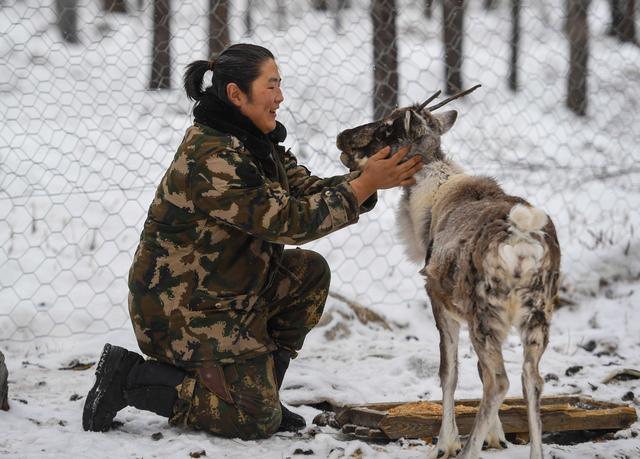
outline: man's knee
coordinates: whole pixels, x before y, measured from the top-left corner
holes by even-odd
[[[258,408],[247,409],[241,406],[235,405],[218,406],[216,410],[208,410],[204,407],[195,407],[192,412],[196,417],[191,424],[198,429],[204,430],[218,436],[248,440],[252,440],[268,438],[274,434],[280,426],[282,414],[279,403],[274,405],[265,400],[264,405]]]
[[[239,436],[244,440],[262,439],[270,437],[276,433],[281,423],[282,415],[280,405],[278,402],[276,405],[265,406],[258,412],[247,413],[249,412],[242,413],[244,422],[239,426]]]
[[[273,359],[271,354],[265,354],[252,359],[224,366],[222,373],[213,370],[220,367],[209,367],[199,369],[184,381],[179,390],[180,401],[170,422],[179,425],[190,425],[220,436],[247,439],[267,438],[275,433],[280,425],[282,414],[275,380],[273,374]]]
[[[314,283],[316,288],[328,291],[331,278],[331,271],[328,263],[322,255],[316,252],[308,250],[305,250],[305,259],[308,272],[315,281]]]

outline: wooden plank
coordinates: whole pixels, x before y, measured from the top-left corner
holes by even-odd
[[[554,432],[578,430],[605,430],[626,428],[638,419],[634,408],[603,402],[595,402],[586,397],[574,397],[574,405],[556,402],[567,400],[567,397],[558,397],[541,406],[541,416],[544,432]],[[379,428],[391,439],[404,438],[421,438],[438,435],[441,421],[441,416],[437,414],[429,415],[416,413],[404,415],[387,415],[379,421]],[[527,410],[525,405],[507,405],[500,408],[500,417],[505,433],[528,432]],[[470,433],[476,413],[459,413],[456,418],[460,434],[466,434]]]

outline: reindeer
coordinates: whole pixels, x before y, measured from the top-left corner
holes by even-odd
[[[406,160],[416,154],[422,157],[425,167],[415,175],[416,184],[404,187],[398,210],[398,224],[409,258],[425,265],[420,272],[424,277],[440,339],[440,377],[442,389],[443,418],[436,447],[430,452],[429,458],[448,458],[460,454],[464,458],[478,458],[482,447],[507,448],[507,442],[497,413],[509,387],[501,347],[511,327],[515,326],[519,332],[524,350],[524,360],[521,379],[527,405],[530,442],[530,458],[542,458],[540,403],[543,381],[539,374],[539,361],[548,343],[549,325],[558,290],[560,250],[554,226],[547,214],[520,198],[506,194],[493,178],[465,174],[461,167],[446,157],[441,148],[441,136],[451,128],[458,116],[454,110],[437,114],[432,112],[454,99],[475,90],[479,85],[431,107],[425,107],[439,95],[439,90],[423,104],[395,110],[385,118],[341,132],[337,139],[342,162],[353,171],[361,169],[369,157],[388,144],[394,151],[406,144],[412,145]],[[461,322],[468,324],[470,339],[478,357],[478,368],[483,386],[483,394],[470,436],[462,449],[454,414],[454,393],[457,383],[458,341]]]

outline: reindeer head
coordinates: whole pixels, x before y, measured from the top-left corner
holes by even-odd
[[[389,116],[373,122],[342,131],[337,138],[337,146],[341,151],[340,161],[351,170],[360,170],[364,165],[368,158],[385,146],[391,146],[392,152],[405,145],[413,145],[405,160],[417,154],[421,155],[425,164],[444,158],[440,148],[440,137],[453,126],[457,117],[457,112],[453,110],[437,114],[431,113],[436,109],[455,99],[471,92],[481,85],[477,85],[469,90],[463,91],[431,107],[426,107],[428,103],[435,99],[440,94],[440,90],[422,104],[394,110]]]

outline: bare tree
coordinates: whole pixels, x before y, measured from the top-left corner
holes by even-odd
[[[334,20],[334,30],[339,32],[343,29],[343,25],[342,16],[344,10],[349,7],[347,0],[332,0],[331,7],[333,12]]]
[[[253,9],[253,0],[247,0],[247,2],[244,16],[245,32],[245,36],[251,36],[253,33],[253,15],[252,17]]]
[[[312,7],[316,10],[321,11],[327,11],[331,9],[335,9],[336,3],[338,9],[347,9],[351,8],[351,0],[311,0]]]
[[[126,13],[127,9],[126,0],[103,0],[102,2],[104,11],[118,13]]]
[[[635,26],[635,0],[610,0],[611,12],[611,25],[608,32],[611,35],[616,37],[622,42],[637,42]]]
[[[230,42],[228,20],[229,3],[228,0],[209,0],[209,56],[212,58],[218,55]]]
[[[0,409],[5,411],[9,411],[8,396],[8,371],[5,362],[5,358],[2,352],[0,350]]]
[[[521,0],[511,0],[512,33],[511,36],[511,55],[509,77],[509,87],[512,91],[516,91],[518,88],[518,60],[520,36],[520,20]]]
[[[77,20],[77,0],[56,0],[57,19],[57,23],[64,41],[71,43],[79,43]]]
[[[320,11],[326,11],[328,8],[328,4],[327,0],[312,0],[312,7],[317,10]]]
[[[568,0],[567,20],[566,24],[569,42],[570,54],[570,65],[568,78],[567,107],[579,116],[585,116],[587,109],[587,79],[589,48],[589,34],[587,16],[590,0]]]
[[[397,12],[395,0],[372,0],[371,15],[373,27],[373,51],[374,73],[374,87],[373,96],[374,118],[378,119],[389,114],[398,105],[398,58],[396,34],[396,22]]]
[[[498,4],[498,0],[484,0],[484,8],[487,10],[493,10],[497,8]]]
[[[150,85],[150,89],[169,89],[171,86],[171,67],[170,44],[170,0],[154,0],[153,9],[153,33],[152,56],[152,63]]]
[[[459,91],[463,86],[461,73],[463,53],[463,36],[464,0],[443,0],[443,18],[444,24],[443,31],[444,35],[445,61],[445,68],[446,94],[452,94]]]
[[[423,10],[424,14],[425,17],[430,19],[433,15],[433,10],[432,12],[434,0],[424,0],[424,6]]]
[[[617,36],[617,29],[619,25],[622,20],[621,0],[609,0],[611,15],[611,22],[609,27],[607,31],[608,35],[613,36]]]
[[[282,31],[286,30],[287,26],[287,11],[286,9],[285,0],[276,0],[276,4],[277,30]]]

